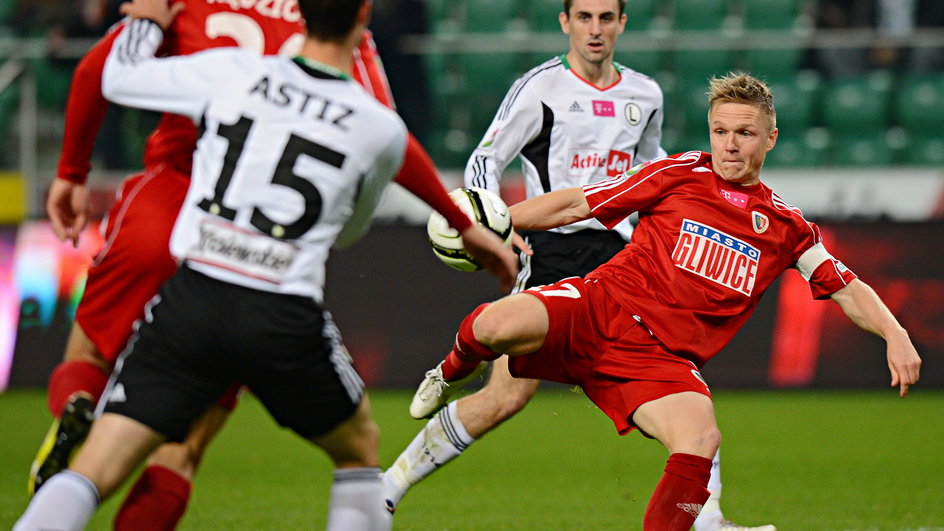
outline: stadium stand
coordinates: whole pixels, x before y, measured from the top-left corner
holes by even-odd
[[[674,0],[672,7],[673,27],[679,30],[718,30],[722,28],[728,13],[728,0]]]
[[[794,29],[799,23],[798,18],[800,14],[800,0],[741,0],[741,12],[743,27],[758,30],[783,30]]]

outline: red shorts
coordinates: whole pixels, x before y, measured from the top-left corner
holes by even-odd
[[[144,306],[158,291],[161,285],[176,271],[177,265],[169,250],[169,240],[177,215],[186,195],[190,177],[166,166],[131,176],[123,181],[117,193],[117,198],[102,225],[104,247],[95,257],[89,270],[84,294],[76,311],[76,320],[86,334],[107,360],[113,363],[128,341],[134,321],[141,317]]]
[[[581,386],[588,397],[613,421],[621,436],[636,428],[631,418],[638,407],[647,402],[672,394],[690,391],[701,393],[711,398],[711,393],[694,363],[671,353],[658,341],[626,310],[607,294],[605,282],[572,277],[550,285],[537,287],[522,291],[540,299],[549,312],[549,331],[543,346],[533,354],[509,358],[510,373],[517,377],[534,378]]]

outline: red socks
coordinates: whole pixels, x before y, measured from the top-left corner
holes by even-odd
[[[53,416],[58,418],[72,395],[80,391],[89,393],[95,403],[99,400],[107,383],[109,375],[96,365],[85,361],[64,361],[57,366],[52,373],[48,382],[47,399],[47,404]]]
[[[191,483],[182,476],[164,467],[154,465],[146,467],[124,501],[115,519],[114,531],[173,531],[181,519],[187,506],[191,490]]]
[[[478,342],[474,335],[472,328],[473,323],[478,316],[489,304],[485,303],[478,307],[464,319],[460,325],[452,351],[447,356],[442,366],[443,377],[448,381],[460,379],[470,374],[484,361],[493,361],[502,355],[495,352]]]
[[[670,455],[662,477],[649,502],[644,519],[644,531],[689,531],[710,493],[707,489],[712,463],[711,459],[689,454],[676,453]]]

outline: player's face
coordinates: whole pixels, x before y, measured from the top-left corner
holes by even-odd
[[[778,133],[777,129],[770,130],[767,118],[757,106],[739,103],[718,103],[710,110],[709,117],[710,139],[714,171],[727,181],[743,185],[754,185],[760,181],[760,171],[767,153],[774,147]]]
[[[560,13],[560,21],[563,32],[570,36],[570,47],[580,59],[592,65],[600,65],[612,61],[616,40],[625,28],[626,14],[619,15],[619,6],[617,0],[574,0],[569,13]]]

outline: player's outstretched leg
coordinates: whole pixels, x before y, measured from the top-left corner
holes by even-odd
[[[442,408],[457,391],[482,374],[487,364],[481,362],[467,375],[453,379],[447,380],[443,373],[443,366],[448,361],[442,361],[434,369],[427,371],[410,404],[410,415],[417,420],[429,418]]]
[[[444,406],[452,395],[464,385],[476,378],[485,368],[483,361],[492,361],[502,356],[478,342],[473,331],[473,324],[476,319],[490,304],[482,304],[466,317],[460,325],[453,348],[444,361],[431,370],[427,371],[410,404],[410,413],[413,418],[419,419],[428,418]]]
[[[513,378],[508,369],[508,358],[503,356],[493,363],[487,384],[476,392],[450,404],[431,419],[385,472],[383,477],[385,501],[389,510],[394,510],[401,499],[411,487],[430,475],[444,465],[458,457],[475,441],[523,409],[537,390],[539,380]]]

